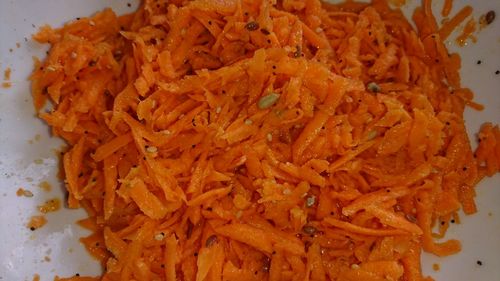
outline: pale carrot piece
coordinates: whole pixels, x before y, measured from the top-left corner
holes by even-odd
[[[470,6],[466,6],[460,10],[457,14],[448,21],[444,23],[442,27],[440,28],[439,33],[441,40],[446,40],[451,33],[455,30],[457,26],[461,24],[466,18],[472,14],[472,7]]]
[[[450,13],[453,7],[453,0],[445,0],[442,9],[441,14],[443,17],[447,17]]]
[[[116,137],[110,141],[98,147],[93,155],[94,160],[97,162],[101,161],[108,157],[112,154],[119,150],[130,143],[133,139],[131,134],[124,134],[126,135],[121,135]]]
[[[195,206],[200,205],[204,203],[209,200],[215,200],[227,195],[231,192],[232,187],[228,187],[215,189],[205,192],[197,197],[194,198],[188,201],[187,204],[189,206]]]
[[[151,192],[148,189],[143,181],[139,179],[135,179],[124,188],[129,189],[128,192],[130,196],[136,203],[144,214],[151,218],[156,219],[160,219],[164,217],[167,213],[167,209],[159,199]]]
[[[373,215],[379,219],[382,223],[395,228],[404,230],[416,235],[422,235],[422,230],[418,226],[410,222],[403,217],[398,215],[393,212],[385,210],[377,206],[371,205],[365,208],[367,212]]]
[[[310,276],[311,280],[326,280],[326,275],[321,257],[321,249],[319,244],[315,243],[309,247],[309,249],[307,255],[307,263],[306,268],[309,268],[310,270],[311,275]]]
[[[202,248],[198,254],[197,262],[197,266],[198,270],[196,276],[196,281],[201,281],[205,280],[205,279],[209,273],[209,272],[215,261],[215,248]]]
[[[117,167],[118,161],[118,157],[113,155],[104,159],[103,167],[105,180],[104,187],[105,185],[105,190],[103,206],[104,210],[104,215],[105,221],[109,219],[113,213],[114,209],[115,199],[116,194],[115,192],[117,185],[117,180],[118,174]]]
[[[177,253],[177,243],[178,245],[177,239],[176,239],[174,234],[172,234],[166,239],[165,244],[165,248],[166,248],[164,256],[165,264],[165,275],[166,281],[176,281],[176,271],[175,267],[178,260]]]
[[[230,224],[216,228],[215,231],[220,234],[228,237],[237,241],[239,241],[249,245],[257,249],[266,253],[272,253],[272,245],[270,240],[265,232],[259,229],[252,227],[248,225],[244,224],[232,223],[234,224]]]
[[[126,243],[115,233],[111,231],[109,227],[104,228],[104,240],[106,244],[107,249],[111,251],[115,257],[119,260],[123,258],[127,248],[127,243]]]
[[[405,270],[404,277],[409,281],[419,281],[423,280],[421,269],[421,247],[420,243],[415,241],[411,241],[409,248],[405,255],[402,259],[402,264]]]
[[[363,209],[369,206],[377,204],[386,201],[404,196],[410,193],[410,190],[406,187],[395,187],[391,188],[381,189],[377,191],[365,194],[359,197],[350,204],[342,209],[342,213],[347,216],[353,215],[358,211]]]
[[[362,227],[351,223],[339,220],[330,217],[324,218],[324,222],[328,224],[354,233],[371,236],[381,236],[404,235],[408,235],[407,231],[403,231],[398,229],[374,229]]]
[[[327,121],[329,117],[325,112],[319,110],[314,116],[312,120],[308,123],[292,146],[292,149],[295,161],[299,161],[300,157],[305,150],[314,140],[321,131],[321,129]]]
[[[83,155],[85,148],[85,138],[81,138],[78,142],[73,148],[73,149],[65,153],[63,159],[63,164],[66,178],[68,185],[68,190],[75,199],[79,200],[84,199],[80,193],[78,181],[78,176],[81,170]],[[71,203],[69,207],[73,207]]]
[[[280,281],[282,277],[282,267],[284,263],[282,254],[278,251],[272,258],[269,273],[269,281]]]
[[[454,254],[461,250],[461,245],[459,241],[454,239],[446,241],[442,243],[435,243],[433,240],[431,227],[432,225],[432,211],[431,207],[432,205],[429,196],[427,192],[422,191],[417,195],[420,201],[416,203],[417,211],[417,215],[418,223],[421,228],[423,232],[422,239],[422,246],[424,250],[432,253],[438,256],[446,256]]]
[[[364,143],[355,149],[350,151],[346,154],[338,159],[330,165],[329,170],[333,172],[334,171],[341,167],[351,160],[364,151],[368,149],[375,144],[375,141],[369,141],[365,143]]]

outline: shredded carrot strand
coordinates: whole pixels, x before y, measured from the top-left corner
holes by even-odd
[[[441,14],[443,17],[447,17],[450,13],[453,7],[453,0],[445,0],[442,9]]]
[[[457,14],[448,21],[443,24],[439,31],[439,34],[442,40],[446,40],[453,31],[468,17],[472,14],[472,7],[470,6],[466,6],[460,10]]]

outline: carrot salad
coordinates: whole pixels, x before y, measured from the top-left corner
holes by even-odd
[[[473,152],[463,123],[464,106],[481,109],[473,100],[473,92],[460,84],[460,56],[448,52],[443,40],[472,12],[468,6],[439,28],[427,0],[414,13],[415,30],[402,13],[381,0],[366,4],[350,2],[334,6],[317,0],[243,1],[229,0],[145,0],[135,13],[117,17],[109,8],[89,18],[80,18],[56,30],[45,25],[33,38],[52,46],[44,62],[37,61],[32,78],[32,95],[40,117],[69,145],[62,159],[69,208],[85,208],[88,218],[78,222],[93,233],[80,241],[103,265],[103,275],[96,277],[76,276],[57,280],[204,280],[217,281],[256,280],[432,280],[421,275],[421,251],[444,257],[461,251],[460,242],[452,239],[439,242],[461,208],[467,215],[476,212],[475,187],[482,178],[496,174],[500,168],[500,129],[492,124],[485,124],[479,134],[479,147]]]

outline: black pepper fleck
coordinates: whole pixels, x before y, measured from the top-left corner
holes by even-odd
[[[499,75],[500,74],[500,70],[496,70],[495,73],[497,75]]]
[[[483,61],[479,60],[477,62],[478,65],[482,64],[482,62]]]
[[[482,266],[483,262],[482,264],[482,261],[478,260],[477,263],[477,265]]]

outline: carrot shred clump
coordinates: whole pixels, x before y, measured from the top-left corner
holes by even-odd
[[[44,62],[37,61],[31,80],[35,109],[41,110],[49,100],[53,109],[38,114],[69,146],[62,159],[69,207],[86,209],[88,218],[79,222],[93,234],[80,240],[105,268],[100,278],[74,277],[59,280],[388,280],[425,280],[420,269],[421,250],[443,257],[461,251],[459,240],[437,242],[461,208],[468,214],[475,213],[475,186],[483,177],[495,175],[500,169],[500,133],[497,125],[484,124],[479,135],[480,145],[474,154],[464,126],[463,113],[466,105],[478,108],[471,91],[460,84],[460,56],[449,53],[442,41],[472,12],[469,6],[439,29],[427,0],[414,12],[415,30],[399,9],[393,9],[383,0],[367,4],[350,2],[334,5],[313,1],[263,1],[144,1],[135,13],[117,17],[110,9],[69,23],[58,30],[45,26],[33,38],[53,45]]]

